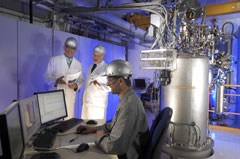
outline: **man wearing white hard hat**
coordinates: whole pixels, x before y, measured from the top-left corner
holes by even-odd
[[[106,120],[106,112],[108,100],[108,93],[110,89],[107,85],[107,79],[106,75],[105,77],[107,64],[103,61],[105,58],[106,51],[104,47],[101,45],[99,45],[95,47],[93,54],[93,60],[94,64],[93,64],[88,67],[85,86],[83,97],[82,114],[81,118],[84,119],[102,119]]]
[[[66,40],[63,47],[64,51],[64,54],[57,56],[52,57],[49,61],[48,66],[46,70],[44,75],[45,79],[45,83],[46,83],[51,87],[57,89],[64,89],[65,97],[67,107],[68,117],[65,119],[70,119],[74,117],[74,108],[76,96],[76,91],[80,89],[83,84],[84,80],[83,81],[82,65],[77,59],[73,57],[73,56],[77,49],[77,42],[75,38],[71,37],[70,37],[66,39]],[[67,77],[72,76],[75,75],[74,79],[67,81]]]

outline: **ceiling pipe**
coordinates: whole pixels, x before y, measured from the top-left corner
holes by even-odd
[[[15,17],[19,19],[22,19],[29,20],[29,14],[26,14],[11,10],[5,8],[1,8],[0,6],[0,13],[8,15]],[[36,22],[41,23],[45,23],[45,21],[40,18],[34,17],[33,16],[33,20]]]
[[[122,30],[125,30],[129,32],[130,33],[134,34],[136,38],[143,39],[147,41],[152,41],[153,39],[154,38],[147,35],[147,31],[144,30],[136,27],[134,27],[134,25],[127,22],[126,21],[119,18],[115,16],[111,15],[108,13],[97,13],[99,14],[94,14],[94,16],[99,17],[97,18],[103,21],[106,21],[108,23],[113,24],[118,28]],[[78,0],[77,4],[80,6],[86,6],[91,7],[89,8],[85,8],[87,9],[91,9],[92,6],[93,8],[94,6],[86,2],[79,2]],[[74,12],[74,16],[75,15],[82,13],[81,10],[77,10],[79,11]],[[113,7],[113,10],[117,10],[117,7]],[[142,5],[138,3],[137,3],[139,8]],[[70,11],[70,14],[72,14],[73,12]],[[95,11],[97,11],[96,8]],[[109,11],[104,11],[107,12]],[[128,8],[127,10],[129,10]]]

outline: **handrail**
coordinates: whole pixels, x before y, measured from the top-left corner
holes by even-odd
[[[233,128],[221,126],[210,125],[209,123],[209,122],[206,123],[209,124],[209,127],[212,129],[222,130],[227,131],[240,133],[240,129],[236,128]],[[207,121],[209,121],[209,112],[214,112],[214,110],[209,110],[209,96],[210,94],[214,94],[215,93],[210,93],[209,90],[209,86],[208,88],[208,108],[207,119],[208,119]],[[240,96],[240,94],[225,94],[223,95],[230,96],[236,96],[236,97]],[[226,87],[240,87],[240,85],[223,85]],[[235,115],[240,115],[240,113],[226,112],[223,113]],[[213,85],[211,84],[208,85],[211,86]]]
[[[225,113],[235,115],[240,115],[240,113],[236,113],[228,112],[223,112]],[[214,112],[214,110],[207,110],[210,112]]]

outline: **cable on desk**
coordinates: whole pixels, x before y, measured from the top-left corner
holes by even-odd
[[[70,143],[74,141],[80,137],[81,136],[76,136],[76,137],[69,140],[69,144]]]

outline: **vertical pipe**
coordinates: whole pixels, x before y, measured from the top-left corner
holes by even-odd
[[[51,33],[52,39],[51,37],[52,41],[52,56],[54,56],[54,45],[55,47],[54,42],[54,37],[55,23],[55,18],[54,13],[55,13],[53,9],[52,13],[51,17],[52,15],[52,20]]]
[[[125,60],[128,61],[128,53],[129,55],[128,50],[128,46],[126,44],[125,49]]]
[[[32,10],[33,9],[32,6],[32,0],[29,0],[29,21],[32,25],[33,21]]]
[[[20,85],[19,70],[19,45],[18,41],[19,37],[19,28],[18,30],[19,26],[19,21],[17,21],[17,99],[20,100]]]
[[[240,97],[237,97],[236,109],[236,113],[240,113]],[[237,71],[237,82],[239,85],[240,81],[240,69],[236,69]],[[240,61],[239,63],[240,59],[240,54],[238,54],[237,61],[238,61],[237,64],[237,68],[240,68]],[[238,125],[240,125],[240,116],[235,117],[237,118],[236,123]],[[237,41],[238,39],[238,51],[236,52],[239,52],[240,50],[240,40],[238,37]],[[237,87],[237,94],[240,94],[240,87]]]
[[[98,0],[97,3],[97,8],[100,9],[101,8],[101,4],[102,0]]]

